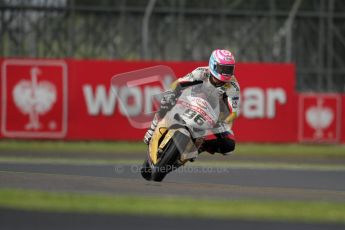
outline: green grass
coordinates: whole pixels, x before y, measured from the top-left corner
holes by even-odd
[[[146,152],[146,145],[141,142],[73,142],[51,141],[22,141],[2,140],[0,143],[0,151],[26,151],[55,152],[73,152],[96,153],[127,153],[136,152],[142,153]],[[345,159],[345,145],[318,145],[296,144],[249,144],[239,143],[236,148],[235,153],[241,156],[276,157],[284,156],[305,158],[340,158]]]
[[[295,201],[270,201],[248,200],[213,200],[170,197],[142,197],[99,195],[91,195],[71,193],[66,193],[46,192],[30,190],[0,189],[0,207],[23,210],[33,210],[61,212],[115,214],[149,215],[210,218],[253,220],[287,221],[317,223],[340,223],[345,224],[345,203],[333,203],[318,201],[309,202]]]
[[[302,157],[326,157],[345,158],[345,145],[340,145],[333,144],[335,145],[317,144],[239,144],[236,151],[239,154],[250,156],[257,156],[261,155],[268,156],[272,156],[287,155],[297,157],[301,156]]]
[[[2,140],[0,143],[0,150],[13,151],[23,151],[27,150],[29,151],[52,152],[74,152],[97,153],[118,153],[141,152],[146,152],[146,146],[144,143],[136,142],[84,142],[78,141],[74,142],[52,141],[22,141],[6,140]]]

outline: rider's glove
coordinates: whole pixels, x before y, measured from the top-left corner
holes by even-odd
[[[222,133],[228,130],[225,128],[225,124],[222,122],[218,121],[214,126],[212,131],[213,131],[214,134]]]
[[[225,96],[223,95],[227,92],[225,90],[220,87],[215,88],[217,89],[219,97]]]
[[[165,92],[160,102],[160,109],[163,110],[167,111],[171,109],[176,103],[176,99],[177,101],[176,95],[173,91],[169,90],[170,91]]]

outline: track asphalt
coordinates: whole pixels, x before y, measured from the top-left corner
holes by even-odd
[[[46,191],[136,195],[153,196],[177,196],[198,198],[223,199],[318,200],[345,202],[345,170],[324,170],[241,168],[194,167],[190,164],[167,176],[163,183],[149,182],[141,178],[139,171],[141,161],[136,164],[91,164],[72,164],[9,162],[1,161],[0,166],[0,188],[38,189]],[[236,229],[302,229],[306,230],[313,229],[344,229],[344,225],[294,223],[229,220],[220,220],[204,219],[132,216],[110,215],[96,215],[69,213],[32,212],[16,210],[0,209],[0,217],[1,229],[137,229],[151,229],[161,225],[166,229],[186,229],[192,227],[198,227],[198,229],[207,229],[216,227]]]
[[[167,230],[186,229],[194,229],[205,230],[219,228],[219,229],[262,230],[323,230],[339,230],[344,229],[344,225],[330,224],[287,223],[285,222],[252,221],[230,220],[201,219],[195,218],[177,218],[159,217],[108,215],[81,214],[69,213],[60,213],[38,212],[21,211],[4,209],[0,209],[0,221],[2,230],[49,230],[83,230],[100,229],[104,230],[125,229],[131,230],[144,229],[163,229]]]
[[[95,192],[117,194],[150,195],[167,195],[197,197],[233,199],[240,198],[246,198],[298,200],[322,200],[345,201],[345,183],[343,183],[345,176],[345,171],[290,170],[266,169],[240,169],[205,167],[183,167],[167,176],[163,183],[149,182],[141,178],[139,165],[125,165],[121,164],[107,165],[36,164],[24,163],[0,163],[0,187],[40,189],[54,191]]]

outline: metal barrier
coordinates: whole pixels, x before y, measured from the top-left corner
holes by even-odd
[[[220,47],[232,50],[240,62],[294,62],[297,67],[297,87],[298,91],[345,92],[345,87],[345,8],[345,1],[339,0],[281,1],[277,0],[255,1],[241,0],[231,1],[186,1],[182,0],[160,1],[151,0],[141,1],[124,0],[118,1],[97,1],[59,0],[1,0],[0,5],[0,56],[5,57],[23,56],[27,57],[60,58],[70,57],[79,58],[124,59],[185,60],[207,60],[212,49]]]

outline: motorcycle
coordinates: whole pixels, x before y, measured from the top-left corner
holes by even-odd
[[[219,108],[219,96],[217,91],[208,80],[184,89],[174,105],[158,123],[153,135],[148,146],[147,157],[141,169],[141,174],[144,179],[161,182],[167,174],[182,166],[189,161],[192,162],[199,156],[199,149],[205,140],[205,137],[213,131],[217,123],[220,111]]]

